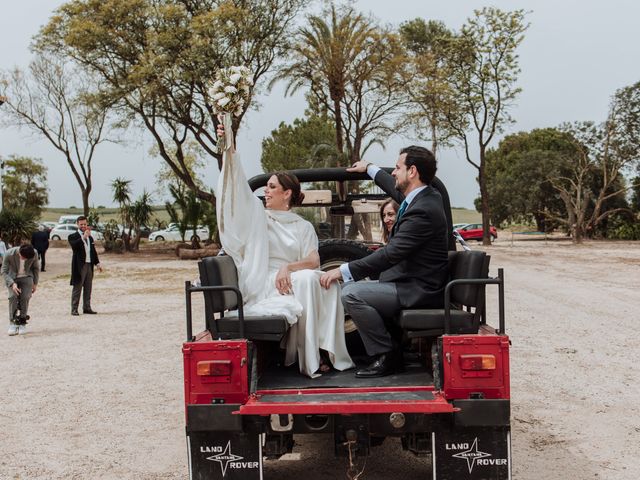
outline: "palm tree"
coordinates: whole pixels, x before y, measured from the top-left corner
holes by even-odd
[[[121,177],[118,177],[112,181],[111,186],[113,193],[113,201],[119,205],[122,227],[122,236],[123,242],[127,251],[131,251],[130,243],[132,227],[130,205],[131,207],[131,187],[130,189],[131,180],[127,180]]]
[[[131,251],[138,251],[140,242],[142,226],[147,225],[150,223],[153,213],[153,209],[151,203],[151,196],[145,189],[142,194],[129,208],[130,219],[134,229],[135,235],[131,244]]]
[[[326,106],[334,116],[337,148],[340,155],[344,155],[344,122],[342,116],[342,105],[347,87],[352,76],[351,67],[365,51],[368,44],[376,31],[376,27],[371,20],[349,8],[336,9],[332,4],[330,11],[330,20],[328,24],[324,16],[308,16],[309,26],[298,30],[297,39],[291,50],[292,62],[280,70],[273,82],[283,79],[289,81],[285,93],[292,94],[304,86],[309,86],[314,96],[327,98]],[[342,163],[338,158],[338,167]]]
[[[191,237],[192,244],[194,248],[199,248],[199,238],[197,234],[197,227],[206,212],[204,201],[200,200],[193,190],[189,190],[182,184],[177,185],[169,184],[169,190],[174,199],[174,203],[166,202],[165,207],[172,221],[178,225],[182,240],[184,243],[186,231],[190,228],[193,230]]]

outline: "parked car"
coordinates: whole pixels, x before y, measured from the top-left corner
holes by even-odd
[[[171,225],[164,230],[160,230],[150,233],[149,237],[149,241],[181,241],[181,237],[179,229],[177,225]],[[193,235],[193,229],[187,229],[185,236],[185,240],[193,240],[196,236],[198,241],[209,237],[209,231],[207,226],[197,226],[196,235]]]
[[[58,224],[74,224],[77,222],[77,218],[81,215],[78,214],[74,215],[63,215],[59,217]]]
[[[465,241],[471,240],[475,240],[482,241],[483,231],[482,224],[468,224],[459,228],[455,228]],[[494,226],[490,226],[490,235],[493,242],[497,237],[497,231]]]
[[[59,224],[54,227],[50,232],[50,240],[67,240],[70,235],[78,231],[78,227],[76,225],[66,224]],[[104,238],[103,234],[96,230],[92,230],[91,234],[95,241],[102,241]]]

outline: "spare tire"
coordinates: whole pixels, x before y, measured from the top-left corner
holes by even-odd
[[[323,240],[319,242],[320,269],[326,271],[335,268],[344,263],[362,258],[370,254],[373,250],[360,242],[351,240],[339,239],[330,239],[328,240]]]

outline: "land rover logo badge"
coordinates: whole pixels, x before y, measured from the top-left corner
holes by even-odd
[[[488,453],[479,451],[477,446],[478,438],[476,437],[473,442],[472,446],[465,451],[452,455],[452,457],[458,458],[466,460],[468,465],[469,473],[472,473],[474,467],[476,463],[476,461],[487,457],[491,457],[492,455]]]
[[[230,451],[230,440],[227,444],[225,449],[222,453],[208,457],[207,456],[207,460],[219,462],[221,467],[223,477],[225,476],[227,468],[230,462],[235,462],[243,459],[244,457],[232,454]]]

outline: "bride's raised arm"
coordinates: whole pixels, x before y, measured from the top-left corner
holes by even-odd
[[[237,153],[227,150],[224,155],[223,167],[219,177],[216,192],[217,219],[221,240],[226,251],[229,252],[229,247],[245,243],[248,239],[246,234],[266,222],[266,216],[262,202],[250,189]]]
[[[216,207],[218,227],[222,245],[226,253],[232,257],[238,269],[240,287],[246,302],[257,299],[266,281],[268,266],[267,218],[262,202],[250,189],[238,155],[230,149],[224,153],[223,167],[219,177],[216,193]]]

